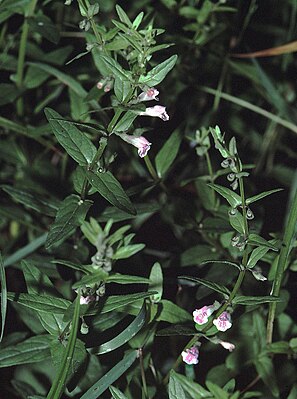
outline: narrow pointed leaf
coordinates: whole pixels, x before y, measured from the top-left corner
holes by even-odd
[[[90,349],[90,353],[100,355],[114,350],[118,348],[126,343],[136,335],[141,329],[145,323],[146,317],[146,308],[144,303],[139,313],[135,319],[130,323],[127,328],[126,328],[114,338],[109,341],[102,344],[99,347]]]
[[[236,296],[232,301],[233,304],[237,304],[250,306],[263,304],[264,303],[279,302],[283,301],[278,297],[272,296]]]
[[[136,213],[135,209],[130,200],[117,179],[108,171],[103,173],[88,171],[86,175],[91,185],[108,201],[113,205],[118,208],[130,214],[135,215]]]
[[[212,188],[222,196],[226,199],[232,208],[237,208],[241,203],[241,197],[233,191],[223,186],[222,186],[215,184],[208,184],[208,186]]]
[[[56,314],[64,314],[68,307],[70,306],[71,302],[65,299],[53,297],[52,296],[35,294],[29,294],[23,293],[19,294],[13,293],[7,293],[8,300],[9,300],[25,306],[39,312],[50,312]]]
[[[182,138],[181,134],[180,134],[179,130],[175,130],[171,135],[169,138],[158,153],[155,160],[157,172],[159,177],[163,177],[170,167],[174,161],[178,153]]]
[[[109,388],[110,392],[112,395],[113,399],[128,399],[127,396],[126,396],[118,389],[116,387],[110,386]]]
[[[186,395],[181,383],[180,382],[175,376],[176,373],[172,370],[170,374],[169,386],[168,387],[169,399],[186,399]]]
[[[80,165],[85,166],[91,163],[96,153],[96,148],[87,136],[83,133],[76,127],[74,123],[64,120],[62,116],[55,111],[47,107],[44,112],[49,122],[53,132],[56,138],[61,145],[72,158]]]
[[[18,365],[38,362],[49,358],[50,356],[49,343],[52,338],[48,335],[41,335],[39,336],[32,337],[22,342],[12,346],[7,347],[1,350],[0,351],[0,368],[3,367],[17,366]]]
[[[195,277],[181,276],[179,276],[179,279],[183,279],[195,282],[197,284],[201,284],[212,290],[213,290],[222,294],[225,296],[225,295],[229,296],[230,292],[228,288],[222,285],[217,284],[208,280]]]
[[[284,190],[282,189],[273,189],[275,190],[271,190],[263,192],[255,196],[251,197],[246,200],[246,204],[248,205],[261,199],[272,194]]]
[[[200,385],[189,378],[181,374],[171,371],[171,375],[173,374],[175,380],[179,382],[189,397],[189,398],[194,399],[213,398],[213,395]]]
[[[127,353],[121,361],[120,361],[88,390],[84,395],[82,395],[80,399],[95,399],[99,398],[102,393],[114,382],[127,371],[137,358],[137,352],[138,351],[134,350]]]
[[[72,194],[64,199],[57,213],[56,218],[49,231],[45,246],[47,250],[55,244],[59,244],[71,235],[75,229],[80,226],[83,222],[89,209],[93,202],[89,200],[82,200],[79,196]]]
[[[177,55],[176,55],[171,56],[171,57],[155,67],[148,72],[147,75],[141,75],[139,79],[139,83],[145,84],[151,87],[158,85],[159,83],[163,81],[163,80],[169,72],[174,66],[177,60]]]

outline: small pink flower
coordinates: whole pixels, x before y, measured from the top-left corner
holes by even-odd
[[[140,115],[148,116],[157,117],[161,118],[163,121],[167,121],[169,120],[169,116],[166,112],[166,107],[158,105],[157,105],[153,107],[148,107],[145,112],[140,112]]]
[[[194,346],[189,349],[187,349],[184,351],[183,351],[181,355],[184,362],[190,365],[193,364],[198,364],[199,360],[198,361],[199,352],[198,348],[195,346]]]
[[[138,155],[142,158],[146,156],[149,150],[152,143],[148,142],[146,138],[142,136],[138,137],[137,137],[130,135],[125,134],[121,134],[120,136],[122,139],[130,144],[131,144],[137,148],[138,148]]]
[[[222,347],[230,351],[231,352],[235,349],[235,345],[231,343],[224,341],[219,341],[220,345],[224,346]]]
[[[143,92],[138,96],[138,100],[139,102],[146,101],[157,100],[158,102],[157,94],[158,96],[159,92],[157,89],[153,88],[149,88],[148,90]]]
[[[198,309],[196,309],[193,313],[194,322],[200,325],[207,323],[209,316],[216,310],[217,310],[220,305],[217,301],[212,305],[208,306],[203,306],[202,308]]]
[[[102,81],[99,81],[96,86],[99,90],[103,88],[104,84]]]
[[[217,327],[218,330],[223,332],[232,327],[231,314],[226,311],[224,311],[218,318],[213,320],[213,324]]]
[[[80,299],[80,304],[83,305],[88,304],[97,300],[99,299],[99,296],[98,299],[97,298],[97,296],[91,295],[87,295],[89,296],[81,296]]]

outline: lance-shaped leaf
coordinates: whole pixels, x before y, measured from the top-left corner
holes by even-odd
[[[127,195],[118,180],[114,177],[110,171],[104,172],[104,173],[88,171],[86,175],[91,185],[108,201],[113,205],[118,208],[129,213],[130,214],[135,215],[136,213],[135,209]]]
[[[145,322],[146,316],[146,312],[145,303],[144,303],[139,313],[135,319],[120,333],[114,338],[109,341],[102,344],[98,347],[92,349],[88,351],[93,354],[103,354],[114,350],[118,348],[123,345],[135,336],[140,330],[143,326]]]
[[[176,157],[177,156],[181,141],[182,137],[179,131],[180,130],[175,130],[171,135],[169,138],[158,153],[155,160],[157,172],[159,177],[163,177],[172,164]]]
[[[241,197],[233,191],[223,186],[215,184],[208,184],[208,186],[212,188],[222,196],[226,199],[232,208],[237,208],[240,204],[241,206]]]
[[[139,79],[139,83],[145,84],[151,87],[155,86],[161,82],[163,81],[163,80],[169,72],[174,66],[177,60],[177,55],[173,55],[168,59],[163,62],[152,69],[145,75],[141,75]]]
[[[99,67],[101,73],[105,76],[109,74],[110,76],[110,74],[117,78],[121,80],[131,80],[130,72],[127,71],[123,69],[119,63],[109,56],[105,55],[104,55],[100,53],[100,54],[97,60],[97,63]]]
[[[137,357],[138,351],[134,350],[127,353],[121,361],[120,361],[109,371],[99,380],[83,395],[82,395],[80,399],[95,399],[99,398],[102,393],[115,381],[126,372],[127,369],[133,364]]]
[[[113,399],[128,399],[127,396],[126,396],[118,389],[112,386],[109,387],[110,392],[112,395]]]
[[[278,297],[272,296],[236,296],[232,301],[233,304],[237,304],[250,306],[264,304],[262,303],[280,302],[283,300]]]
[[[72,158],[80,165],[85,166],[91,163],[96,153],[96,148],[87,136],[80,131],[73,123],[63,119],[57,112],[49,108],[45,108],[45,114],[49,122],[54,134],[58,141],[61,145]]]
[[[19,294],[13,293],[8,293],[7,296],[8,300],[13,301],[17,303],[25,306],[39,312],[49,312],[55,314],[63,314],[71,304],[71,302],[65,299],[61,298],[57,298],[52,296],[36,294],[29,294],[23,293]]]
[[[52,338],[48,335],[42,335],[30,338],[16,345],[10,346],[0,350],[0,368],[5,367],[14,366],[22,364],[33,363],[41,361],[46,359],[50,357],[49,344]]]
[[[228,297],[230,294],[230,292],[228,288],[222,285],[212,282],[208,280],[195,277],[184,276],[180,276],[179,279],[183,279],[195,282],[196,283],[201,284],[205,286],[210,289],[220,293],[225,296],[227,295]]]
[[[172,373],[175,379],[175,380],[179,382],[187,394],[189,398],[193,399],[212,398],[213,398],[213,395],[200,385],[189,378],[181,374],[176,373],[172,369],[171,374],[172,376]]]
[[[93,202],[89,200],[82,200],[79,196],[72,194],[64,199],[57,213],[56,218],[49,231],[45,245],[46,249],[49,249],[52,245],[60,243],[70,236],[75,229],[82,224],[84,220],[89,209]]]
[[[251,197],[246,200],[246,204],[248,205],[261,199],[272,194],[284,190],[282,189],[273,189],[275,190],[266,191],[259,194],[255,196]]]
[[[169,399],[186,399],[186,394],[182,386],[182,385],[178,379],[176,379],[175,375],[176,373],[172,370],[170,374],[169,386],[168,387]]]
[[[27,207],[33,209],[38,212],[50,216],[55,216],[59,206],[59,201],[52,199],[48,199],[30,191],[24,188],[20,189],[10,186],[5,185],[1,187],[7,192],[14,200],[25,205]]]

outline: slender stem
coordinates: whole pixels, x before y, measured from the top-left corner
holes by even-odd
[[[287,266],[289,253],[291,248],[291,244],[295,234],[296,225],[297,221],[297,190],[296,190],[287,222],[282,245],[277,266],[275,277],[271,293],[271,295],[279,297],[280,290],[284,272]],[[269,345],[272,341],[274,322],[277,304],[274,302],[270,303],[268,316],[266,341]]]
[[[32,0],[25,15],[25,19],[23,24],[22,31],[19,48],[17,67],[16,76],[16,84],[19,89],[22,89],[24,70],[25,57],[26,51],[26,47],[28,36],[29,29],[28,18],[32,16],[38,0]],[[23,116],[23,97],[20,97],[17,101],[17,113],[19,116]]]
[[[155,169],[148,155],[147,154],[144,158],[145,163],[150,174],[155,181],[159,181],[159,178]]]
[[[209,174],[211,183],[214,183],[214,175],[212,166],[210,157],[208,152],[206,152],[205,155],[206,160]],[[213,200],[213,204],[215,204],[216,194],[214,189],[213,188],[211,189]],[[217,206],[215,205],[214,205],[215,207]]]
[[[108,129],[108,133],[112,133],[113,130],[115,126],[123,111],[121,109],[117,109],[111,121],[108,126],[107,131]]]
[[[242,178],[239,178],[239,185],[241,198],[242,206],[243,217],[244,227],[244,238],[247,239],[249,235],[249,231],[247,219],[245,196],[243,180]]]
[[[145,399],[148,399],[148,395],[146,379],[144,366],[143,357],[143,353],[142,348],[139,348],[138,351],[139,355],[139,359],[141,374],[143,390],[144,395]]]

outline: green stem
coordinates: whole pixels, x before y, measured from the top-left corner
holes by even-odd
[[[111,121],[108,126],[107,131],[111,134],[123,111],[121,109],[117,109]]]
[[[206,152],[205,155],[206,160],[209,174],[211,183],[213,184],[214,182],[214,175],[212,166],[210,157],[208,152]],[[216,194],[214,189],[213,188],[211,189],[213,200],[213,204],[217,203],[216,202],[215,200],[216,198]],[[215,207],[216,209],[216,205],[214,205]]]
[[[279,297],[280,290],[284,272],[287,266],[288,262],[289,253],[291,248],[291,244],[295,234],[296,225],[297,221],[297,189],[295,194],[287,222],[283,240],[282,247],[280,253],[271,295]],[[266,340],[269,345],[272,341],[273,329],[277,303],[273,302],[274,303],[270,303],[268,316],[267,327],[267,331]]]
[[[19,89],[22,89],[24,70],[25,57],[26,51],[26,47],[28,36],[29,29],[28,18],[32,16],[38,0],[32,0],[25,15],[25,19],[23,24],[22,31],[19,48],[17,67],[16,76],[16,84]],[[22,117],[23,114],[23,97],[20,97],[17,101],[17,114]]]
[[[142,348],[139,348],[138,353],[139,351],[139,359],[141,374],[143,390],[144,398],[147,399],[148,399],[148,393],[146,379],[144,366],[143,359],[143,355]]]
[[[249,231],[247,219],[246,204],[245,200],[245,196],[243,180],[242,178],[239,178],[239,183],[240,193],[242,205],[243,218],[244,226],[243,225],[244,231],[244,239],[247,239],[249,235]]]
[[[147,155],[143,158],[144,160],[146,165],[149,172],[153,179],[157,182],[159,181],[159,178],[155,169],[148,155]]]

